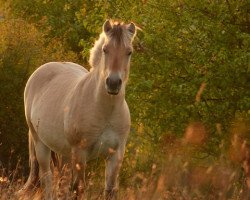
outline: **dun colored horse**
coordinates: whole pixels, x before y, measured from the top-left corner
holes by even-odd
[[[124,155],[126,141],[130,130],[130,113],[125,98],[125,88],[129,74],[131,54],[133,50],[132,43],[134,37],[136,33],[136,27],[133,23],[127,24],[115,22],[107,20],[103,26],[103,31],[91,50],[90,57],[90,64],[92,68],[90,72],[81,66],[77,64],[69,62],[52,62],[45,64],[40,67],[32,74],[27,83],[24,94],[25,113],[27,122],[29,129],[29,148],[30,170],[29,178],[23,188],[22,192],[32,189],[39,179],[44,193],[45,199],[52,199],[52,173],[50,167],[51,155],[51,151],[61,155],[72,160],[73,180],[73,189],[79,192],[78,188],[79,183],[84,182],[84,171],[86,166],[86,162],[99,156],[104,156],[106,160],[105,183],[105,191],[106,197],[114,198],[118,186],[117,179]]]

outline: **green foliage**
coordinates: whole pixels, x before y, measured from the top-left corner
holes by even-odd
[[[230,124],[235,118],[237,113],[243,114],[249,112],[249,102],[250,92],[248,84],[249,78],[249,46],[250,42],[249,27],[249,5],[244,1],[231,2],[227,1],[212,2],[208,1],[163,1],[148,1],[141,9],[142,13],[137,21],[143,25],[143,32],[140,36],[142,41],[142,52],[139,51],[134,59],[130,84],[134,91],[129,94],[130,105],[135,109],[136,119],[141,121],[147,128],[151,138],[155,138],[156,144],[164,133],[169,132],[180,135],[182,134],[187,124],[191,121],[201,121],[206,124],[212,136],[212,142],[215,146],[210,144],[209,152],[218,152],[218,145],[222,136],[216,133],[216,124],[221,124],[223,128],[223,138],[228,138]],[[205,85],[200,101],[196,101],[196,95],[203,82]],[[139,42],[136,47],[141,47]],[[135,106],[142,105],[142,107]]]
[[[29,26],[22,20],[15,21],[14,19],[7,22],[4,21],[0,22],[0,71],[1,69],[0,78],[1,82],[0,89],[1,94],[0,97],[1,104],[0,117],[1,122],[0,127],[1,134],[0,137],[1,143],[0,153],[2,161],[6,161],[10,154],[11,148],[18,152],[19,152],[21,156],[27,155],[25,150],[27,141],[26,133],[26,129],[24,117],[24,112],[22,98],[23,90],[28,76],[37,64],[37,58],[41,55],[42,47],[40,44],[40,34],[36,32],[33,26]]]

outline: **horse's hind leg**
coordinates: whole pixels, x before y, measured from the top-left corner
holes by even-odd
[[[30,171],[28,179],[24,186],[18,193],[20,195],[27,193],[28,191],[32,191],[39,183],[39,167],[38,162],[36,156],[34,144],[34,142],[30,130],[29,133],[29,157]]]
[[[37,160],[39,164],[39,168],[40,182],[45,195],[44,196],[46,200],[48,200],[52,199],[52,173],[50,169],[51,150],[44,144],[43,144],[40,140],[35,143],[35,148]]]

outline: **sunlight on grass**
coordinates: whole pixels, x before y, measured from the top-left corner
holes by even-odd
[[[246,141],[247,125],[243,123],[236,123],[232,130],[232,140],[227,152],[222,153],[220,157],[212,160],[207,158],[203,159],[195,158],[195,154],[203,147],[204,140],[209,140],[204,127],[201,122],[193,122],[187,126],[185,133],[183,138],[176,138],[171,140],[172,145],[168,146],[168,140],[166,140],[166,155],[162,165],[156,160],[146,172],[134,172],[134,176],[128,179],[126,185],[120,185],[119,195],[119,199],[123,199],[138,200],[143,199],[147,200],[154,199],[231,199],[247,199],[249,196],[248,184],[249,186],[249,155],[250,149]],[[10,199],[17,199],[16,192],[23,186],[25,178],[20,175],[20,167],[17,167],[15,171],[7,175],[4,169],[1,170],[0,181],[1,200]],[[53,168],[53,176],[54,186],[53,190],[54,196],[58,199],[73,199],[75,194],[70,191],[71,175],[71,170],[66,166],[64,166],[59,172],[58,168]],[[103,177],[98,175],[102,170],[95,171],[96,167],[92,168],[90,164],[86,179],[86,186],[82,185],[84,192],[83,194],[85,199],[103,199]],[[36,189],[17,198],[21,199],[27,199],[27,197],[34,199],[40,199],[42,195],[42,190]]]

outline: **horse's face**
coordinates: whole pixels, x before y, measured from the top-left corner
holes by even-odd
[[[106,89],[109,94],[116,95],[118,94],[122,86],[124,85],[128,78],[129,73],[130,61],[131,55],[133,50],[132,45],[132,41],[136,30],[135,25],[131,23],[127,25],[119,24],[120,23],[111,25],[110,21],[106,21],[103,27],[105,35],[106,35],[104,44],[102,48],[103,54],[105,82]]]

